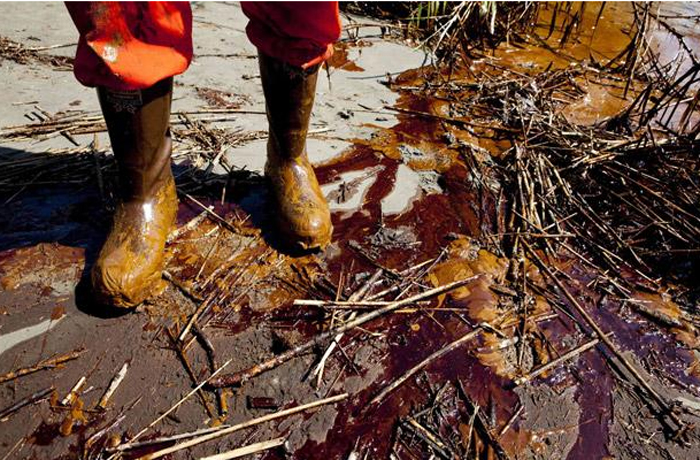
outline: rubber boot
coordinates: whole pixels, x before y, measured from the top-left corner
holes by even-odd
[[[112,228],[91,273],[94,296],[102,303],[116,307],[130,308],[161,292],[165,286],[162,276],[165,243],[168,235],[174,225],[177,212],[177,197],[170,161],[172,143],[169,131],[169,125],[172,85],[172,77],[143,90],[124,92],[98,88],[98,96],[119,170],[119,188],[120,201],[114,215]]]
[[[333,229],[328,204],[322,193],[306,152],[306,143],[309,121],[313,105],[319,66],[306,70],[292,66],[260,53],[259,62],[269,125],[269,134],[265,172],[270,184],[275,206],[275,214],[280,231],[289,245],[304,250],[323,248],[330,243]]]

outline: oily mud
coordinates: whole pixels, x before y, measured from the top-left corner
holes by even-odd
[[[198,197],[205,206],[212,203],[217,214],[237,225],[235,234],[207,219],[170,243],[167,269],[174,281],[165,294],[145,308],[149,318],[142,331],[149,344],[127,346],[134,354],[140,346],[168,347],[162,328],[185,323],[194,306],[193,299],[211,298],[211,318],[206,327],[219,357],[238,356],[231,366],[243,369],[308,339],[320,331],[323,312],[300,311],[289,304],[293,298],[319,296],[312,281],[317,273],[325,273],[335,283],[341,273],[358,276],[372,272],[378,264],[395,271],[435,256],[447,247],[446,261],[436,266],[429,281],[437,285],[476,273],[489,275],[475,286],[457,291],[434,305],[436,311],[400,313],[372,324],[368,330],[379,336],[350,335],[342,346],[347,357],[338,357],[330,361],[321,387],[316,388],[302,379],[317,358],[310,354],[255,379],[226,396],[229,400],[227,423],[234,423],[325,394],[347,391],[351,399],[343,405],[292,418],[253,433],[261,438],[288,435],[286,449],[293,458],[344,458],[354,452],[383,459],[393,450],[408,452],[403,445],[396,446],[396,421],[410,416],[429,401],[444,382],[459,382],[473,403],[484,409],[494,432],[504,428],[522,405],[524,413],[498,441],[509,456],[527,458],[586,458],[608,456],[609,427],[616,413],[609,395],[615,383],[602,357],[591,351],[573,363],[570,374],[557,370],[535,387],[512,388],[515,367],[528,369],[553,359],[548,349],[570,349],[581,336],[575,325],[559,317],[551,318],[552,308],[543,294],[533,296],[532,322],[521,326],[515,319],[499,317],[509,306],[498,286],[504,282],[507,260],[485,249],[484,234],[498,226],[484,219],[493,204],[468,185],[469,168],[444,145],[445,132],[436,122],[408,118],[389,133],[359,145],[340,160],[318,168],[321,183],[330,183],[349,171],[372,170],[376,175],[363,192],[358,208],[333,217],[337,243],[323,255],[292,258],[271,250],[240,207]],[[636,312],[602,302],[603,311],[590,310],[641,359],[652,353],[664,353],[656,365],[690,390],[699,382],[685,373],[693,361],[673,346],[673,332],[650,335]],[[391,157],[387,136],[405,149],[427,150],[426,145],[434,142],[442,193],[416,192],[402,214],[383,215],[382,202],[396,185],[395,176],[404,159]],[[79,407],[67,415],[48,412],[27,440],[36,449],[67,453],[68,458],[94,446],[88,444],[89,435],[106,424],[103,414],[83,414]],[[383,388],[432,351],[469,331],[474,323],[498,321],[506,338],[490,332],[427,368],[424,375],[396,390],[379,407],[368,407],[368,402]],[[9,291],[31,286],[35,279],[16,282],[16,273],[29,272],[25,249],[4,254],[3,274]],[[198,405],[193,404],[160,429],[158,434],[194,429],[207,418]],[[58,251],[39,246],[33,250],[47,258],[31,257],[35,267],[48,267],[52,256],[68,267],[82,261],[81,253],[71,249]],[[181,228],[202,212],[184,199],[180,214]],[[122,438],[149,422],[150,410],[138,417],[131,415],[130,430],[122,431]],[[192,350],[197,379],[206,376],[206,355]],[[524,352],[513,339],[519,327],[535,338]],[[405,102],[412,110],[433,111],[430,101],[410,97]],[[569,261],[561,265],[579,279],[582,287],[590,280]],[[173,400],[166,394],[159,394],[149,406],[160,411]],[[217,448],[224,450],[247,440],[247,436],[231,436]],[[147,369],[129,371],[137,378],[152,380],[152,361]],[[76,273],[62,274],[57,265],[50,272],[54,277],[76,281]],[[435,133],[434,139],[413,146],[420,132]],[[486,457],[491,449],[482,441],[477,450]],[[286,458],[283,451],[269,453],[263,458]],[[127,394],[136,397],[142,389],[126,386]],[[160,365],[172,368],[174,352]],[[173,378],[187,382],[187,375],[177,370]],[[530,279],[542,279],[533,266]],[[168,386],[168,381],[161,378],[152,383]],[[135,451],[144,455],[155,448]],[[38,280],[50,284],[50,277]]]

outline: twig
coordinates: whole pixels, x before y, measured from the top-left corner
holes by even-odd
[[[54,387],[52,386],[50,387],[32,394],[26,397],[14,404],[0,411],[0,421],[22,408],[26,406],[37,402],[42,400],[46,398],[54,391]]]
[[[141,401],[142,397],[140,396],[127,407],[123,408],[113,421],[103,428],[91,435],[86,441],[83,447],[83,458],[91,458],[88,454],[89,449],[101,438],[124,421],[126,417],[126,413],[132,409]]]
[[[321,406],[337,402],[346,399],[349,395],[346,393],[338,395],[280,411],[275,413],[263,416],[244,422],[221,429],[215,432],[198,437],[155,452],[151,454],[141,457],[140,460],[152,460],[177,451],[191,447],[210,440],[215,439],[246,428],[277,419],[309,410]]]
[[[514,422],[524,411],[524,406],[520,404],[519,404],[517,409],[509,419],[503,427],[498,434],[499,439],[503,437],[510,428]]]
[[[167,242],[171,242],[175,240],[184,233],[197,227],[201,222],[205,220],[208,214],[208,211],[202,211],[201,213],[194,217],[192,219],[182,226],[177,228],[168,235]],[[209,210],[214,210],[213,205],[206,208]]]
[[[420,438],[428,444],[444,458],[449,460],[456,457],[453,452],[430,431],[424,427],[413,417],[409,417],[407,421],[408,422],[403,425],[409,428]]]
[[[97,406],[98,407],[105,409],[109,401],[125,377],[128,370],[129,365],[126,361],[120,370],[114,377],[111,381],[109,386],[101,398]]]
[[[253,454],[274,448],[284,444],[286,438],[282,437],[278,437],[267,441],[258,442],[223,453],[205,457],[201,457],[200,460],[228,460]]]
[[[2,458],[1,460],[6,460],[11,457],[11,456],[17,448],[21,445],[23,446],[27,439],[27,437],[20,437],[17,442],[13,445],[13,447],[8,450]]]
[[[203,211],[212,217],[223,226],[230,231],[234,233],[238,233],[238,229],[225,219],[215,212],[211,208],[206,206],[194,197],[187,193],[183,193],[186,197],[201,208],[203,209]]]
[[[564,362],[574,358],[584,352],[592,348],[599,343],[599,339],[596,338],[580,346],[575,348],[544,365],[532,371],[526,375],[515,378],[514,382],[517,387],[533,379]]]
[[[177,336],[177,341],[181,343],[183,342],[190,330],[196,323],[197,319],[202,313],[209,303],[207,300],[203,301],[199,304],[197,308],[190,318],[178,337]]]
[[[337,345],[340,348],[339,344],[344,334],[339,332],[333,339],[319,361],[312,374],[317,377],[317,388],[320,388],[323,377],[323,373],[327,359],[331,356]],[[349,297],[350,301],[360,300],[365,297],[367,293],[379,279],[383,271],[384,270],[378,269],[358,290]],[[351,321],[357,316],[354,312],[349,315],[347,319]]]
[[[212,380],[209,385],[215,388],[238,385],[262,373],[272,369],[316,346],[317,344],[326,342],[339,333],[348,331],[367,322],[407,305],[450,291],[467,284],[482,276],[477,275],[456,281],[392,303],[386,306],[359,316],[355,319],[344,324],[335,329],[320,334],[307,342],[248,369]]]
[[[218,431],[229,426],[230,425],[219,425],[221,426],[205,428],[193,431],[170,436],[160,437],[139,442],[121,444],[115,448],[107,448],[108,453],[117,451],[121,452],[155,445],[190,438]]]
[[[212,373],[218,366],[218,362],[213,344],[200,328],[200,327],[195,324],[193,328],[194,333],[201,345],[207,355]],[[228,413],[228,408],[225,393],[223,389],[217,389],[216,392],[219,405],[219,410],[221,418]]]
[[[20,377],[37,372],[41,370],[54,368],[66,362],[76,359],[86,351],[83,349],[78,349],[78,350],[62,355],[46,359],[34,366],[20,369],[8,373],[0,377],[0,384]]]
[[[377,307],[390,305],[394,301],[366,301],[360,300],[352,301],[354,300],[343,301],[321,300],[298,299],[293,302],[293,306],[311,306],[325,308],[339,308],[350,309],[358,307]]]
[[[68,43],[52,45],[37,47],[27,47],[26,50],[35,52],[42,51],[51,50],[55,49],[69,47],[78,45],[77,44],[77,42],[70,42],[72,43]]]
[[[459,389],[464,400],[470,410],[473,414],[473,422],[474,426],[481,436],[493,449],[497,457],[501,459],[506,459],[510,458],[494,435],[481,414],[480,409],[471,399],[465,389],[462,381],[458,378]]]
[[[183,365],[193,384],[197,385],[197,378],[188,360],[181,343],[176,340],[169,328],[165,328],[167,334],[170,340],[171,344]],[[211,407],[209,400],[206,397],[203,390],[197,391],[200,398],[209,417],[214,418],[214,412]],[[211,372],[216,368],[214,367]]]
[[[86,382],[86,377],[82,376],[74,386],[63,399],[60,405],[67,406],[71,405],[73,401],[79,392]]]
[[[376,404],[380,404],[385,398],[389,394],[422,369],[437,359],[454,350],[462,344],[474,338],[483,330],[481,326],[468,333],[439,350],[433,353],[405,373],[389,385],[385,387],[382,391],[369,402],[368,406],[372,406]]]
[[[189,288],[182,283],[176,278],[167,270],[163,270],[162,277],[171,283],[187,297],[191,300],[195,302],[200,303],[206,301],[200,295],[194,292]]]
[[[470,458],[469,455],[474,429],[475,421],[478,414],[480,410],[480,406],[474,405],[472,408],[473,412],[470,417],[469,424],[469,428],[466,446],[465,458]]]
[[[174,411],[207,383],[211,379],[223,370],[233,360],[229,360],[225,363],[213,373],[209,377],[203,381],[192,390],[183,397],[174,405],[135,435],[136,436],[131,437],[127,443],[132,443],[139,438],[144,434],[151,428]]]

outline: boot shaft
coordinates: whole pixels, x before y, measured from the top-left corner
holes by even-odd
[[[269,125],[269,138],[272,149],[267,149],[285,159],[293,159],[304,154],[310,116],[313,106],[319,66],[306,69],[295,67],[263,54],[259,54],[259,63],[263,89],[266,101],[266,106]]]
[[[170,163],[171,143],[169,124],[172,90],[172,78],[168,78],[147,89],[132,91],[116,91],[105,88],[98,88],[98,96],[107,127],[112,147],[118,166],[121,198],[126,201],[145,201],[150,199],[163,182],[172,176]]]

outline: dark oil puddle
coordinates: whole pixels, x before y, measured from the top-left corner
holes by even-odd
[[[92,418],[87,422],[73,426],[70,436],[75,436],[75,442],[68,447],[69,452],[59,457],[54,457],[58,459],[69,459],[82,458],[82,452],[80,446],[84,446],[88,437],[88,430],[94,427],[102,421],[102,415]],[[42,421],[40,425],[28,437],[26,442],[39,446],[49,446],[56,440],[65,436],[61,432],[61,428],[62,422],[50,423],[46,421]]]
[[[54,440],[60,436],[60,427],[61,423],[52,423],[42,422],[37,428],[31,435],[29,439],[30,442],[37,445],[44,445],[42,446],[50,445]]]

